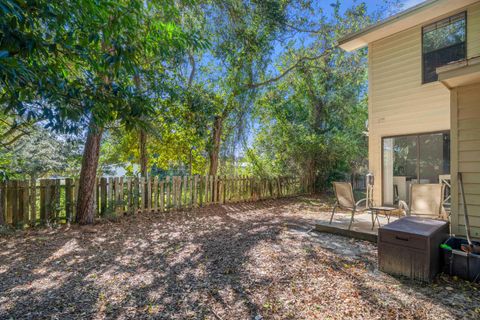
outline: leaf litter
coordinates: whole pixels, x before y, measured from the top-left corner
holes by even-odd
[[[0,238],[0,319],[7,319],[301,319],[480,319],[480,286],[441,274],[430,285],[394,277],[378,272],[376,244],[323,233],[307,232],[320,219],[328,219],[331,201],[323,195],[200,208],[163,214],[149,213],[123,217],[115,222],[104,221],[88,228],[76,226],[15,232]]]

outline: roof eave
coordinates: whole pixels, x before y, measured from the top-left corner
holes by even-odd
[[[350,52],[367,46],[371,42],[378,40],[419,25],[440,17],[446,14],[462,9],[471,4],[479,2],[479,0],[428,0],[397,14],[378,23],[346,36],[339,40],[339,46],[343,49]]]

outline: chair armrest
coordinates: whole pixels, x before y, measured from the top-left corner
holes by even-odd
[[[368,208],[367,199],[366,198],[362,199],[357,202],[356,201],[355,208],[358,208],[359,207],[361,203],[365,202],[365,208]]]

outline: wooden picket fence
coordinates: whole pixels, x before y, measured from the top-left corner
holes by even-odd
[[[214,204],[221,204],[252,201],[301,195],[313,192],[313,183],[308,178],[290,177],[261,178],[242,176],[229,177],[223,176],[174,176],[163,179],[157,178],[103,177],[97,179],[95,190],[96,211],[97,217],[103,217],[144,212],[167,212],[187,209]],[[75,220],[76,197],[78,190],[78,181],[70,178],[64,179],[41,179],[34,182],[17,180],[0,183],[0,222],[11,226],[20,227],[70,222]]]

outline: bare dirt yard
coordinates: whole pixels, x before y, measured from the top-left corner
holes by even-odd
[[[166,214],[144,214],[122,218],[115,222],[101,222],[93,228],[67,227],[26,231],[0,237],[0,319],[7,319],[293,319],[480,319],[480,286],[446,276],[440,276],[431,284],[417,283],[383,274],[377,270],[375,244],[326,234],[306,233],[316,220],[328,216],[329,206],[322,197],[295,198],[197,209],[192,211]]]

